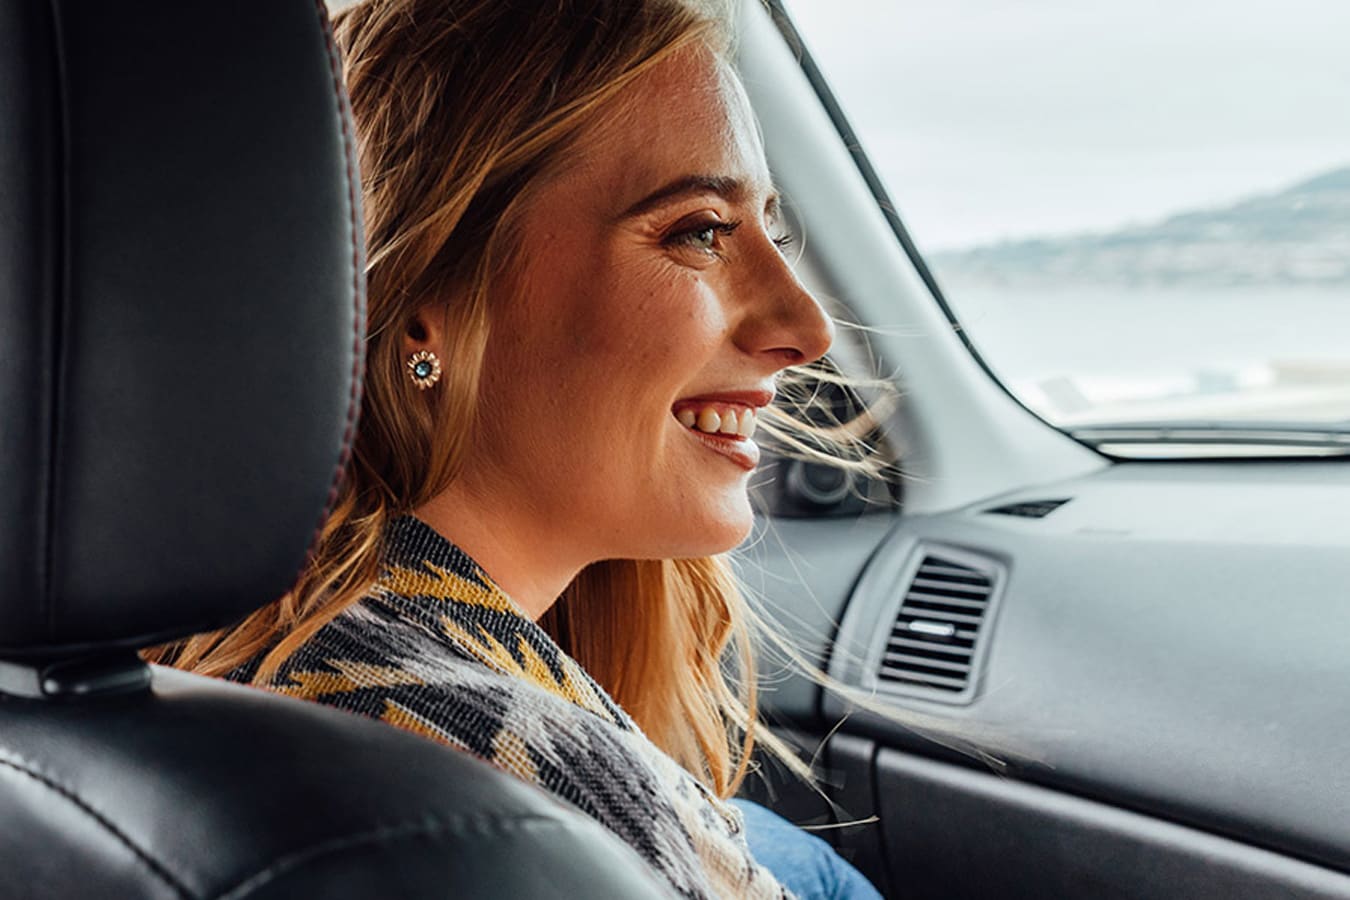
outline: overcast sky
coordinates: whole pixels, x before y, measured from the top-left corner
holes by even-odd
[[[1282,187],[1350,162],[1350,0],[819,0],[787,0],[790,10],[921,246],[929,251],[1015,237],[1106,229]]]

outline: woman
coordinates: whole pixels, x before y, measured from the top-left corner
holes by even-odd
[[[367,0],[336,20],[360,147],[369,248],[369,345],[364,408],[351,469],[307,571],[291,594],[232,628],[164,651],[174,663],[370,715],[477,754],[573,803],[631,842],[682,897],[779,897],[784,889],[748,852],[739,815],[725,803],[744,775],[757,736],[747,613],[722,554],[743,540],[752,525],[746,484],[759,456],[751,435],[769,409],[779,372],[818,359],[832,342],[832,324],[781,257],[775,195],[746,98],[728,63],[725,14],[681,0]],[[720,664],[730,643],[737,651],[744,683],[734,685]]]

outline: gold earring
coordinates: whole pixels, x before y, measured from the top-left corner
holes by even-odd
[[[427,350],[422,350],[411,355],[407,362],[408,367],[412,381],[420,390],[427,390],[434,386],[439,380],[442,374],[441,363],[435,354]]]

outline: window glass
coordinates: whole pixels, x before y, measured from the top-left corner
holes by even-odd
[[[1342,0],[924,0],[787,0],[788,11],[848,117],[959,321],[996,375],[1030,408],[1069,431],[1159,422],[1272,434],[1275,423],[1325,431],[1350,427],[1350,51],[1350,4]]]

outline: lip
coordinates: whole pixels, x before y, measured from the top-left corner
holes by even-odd
[[[738,436],[708,434],[680,426],[682,430],[709,449],[722,455],[746,471],[752,471],[758,466],[760,459],[760,448],[750,439]]]
[[[769,405],[774,397],[774,391],[765,389],[751,389],[710,392],[677,400],[672,406],[672,415],[677,415],[681,410],[689,408],[701,408],[709,406],[759,410]],[[686,432],[705,447],[725,457],[747,472],[752,471],[758,466],[760,459],[760,448],[750,439],[736,435],[710,434],[680,425],[681,429]]]
[[[765,389],[735,391],[718,391],[680,399],[673,404],[672,413],[678,413],[682,408],[711,405],[739,406],[760,409],[771,404],[775,396],[774,391]]]

